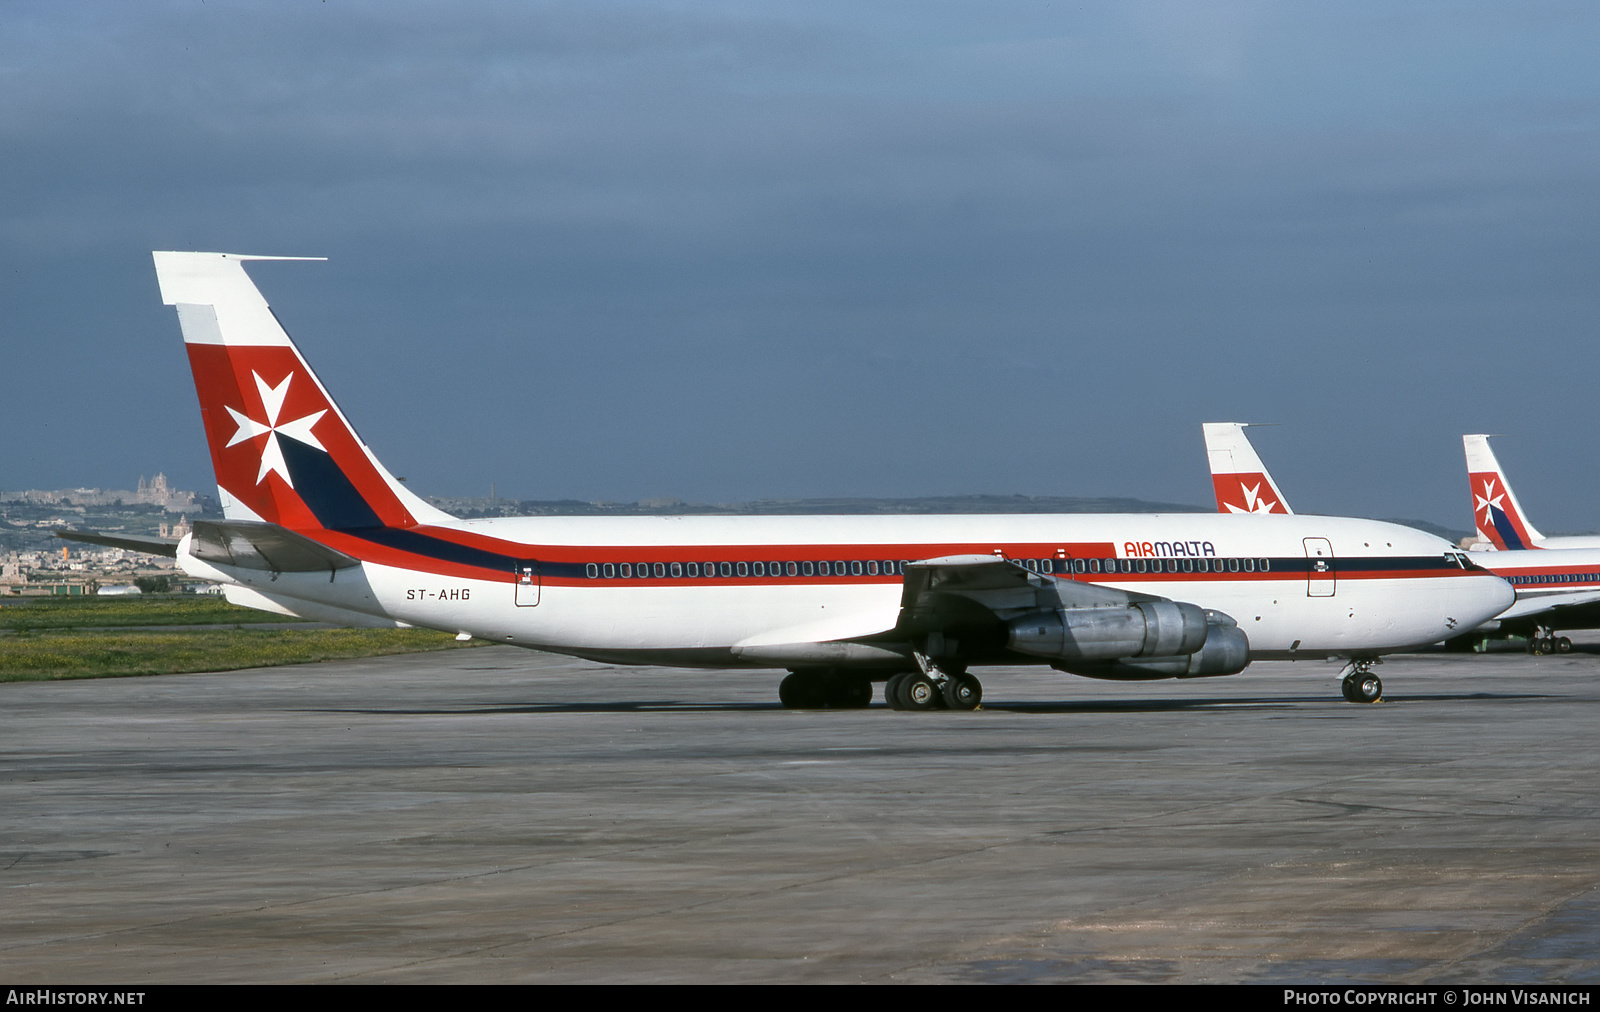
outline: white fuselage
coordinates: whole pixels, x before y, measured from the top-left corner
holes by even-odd
[[[1436,642],[1490,619],[1513,602],[1510,587],[1492,574],[1462,567],[1449,543],[1415,530],[1377,521],[1301,515],[1134,514],[1108,515],[546,517],[455,521],[420,529],[492,539],[543,565],[497,577],[424,560],[388,559],[333,573],[270,573],[211,565],[180,550],[184,571],[257,591],[294,612],[296,602],[419,626],[600,659],[721,666],[783,666],[753,648],[848,640],[885,634],[895,628],[903,591],[902,562],[955,555],[996,554],[1053,575],[1191,603],[1232,616],[1249,638],[1252,658],[1375,654]]]

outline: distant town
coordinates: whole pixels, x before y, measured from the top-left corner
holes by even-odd
[[[56,538],[55,531],[68,528],[174,538],[187,534],[195,520],[222,518],[220,506],[215,496],[171,488],[164,474],[140,478],[134,490],[83,489],[0,491],[0,596],[216,593],[216,586],[191,579],[178,571],[172,559],[131,551],[85,545]],[[1007,496],[988,495],[885,499],[848,498],[757,501],[727,504],[701,504],[672,499],[651,499],[633,503],[453,497],[429,497],[429,502],[457,517],[585,515],[919,514],[970,513],[1210,512],[1206,507],[1123,498]],[[1468,534],[1416,520],[1399,521],[1455,541]]]
[[[55,530],[68,528],[180,538],[189,531],[193,519],[222,516],[215,497],[171,488],[164,473],[149,479],[141,476],[134,490],[83,489],[0,491],[0,596],[77,595],[149,592],[212,592],[217,588],[189,579],[176,570],[174,560],[142,553],[66,542],[54,537]]]

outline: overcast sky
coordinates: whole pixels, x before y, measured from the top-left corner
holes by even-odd
[[[158,301],[150,249],[329,256],[328,264],[259,264],[251,272],[317,372],[384,462],[429,494],[627,500],[960,494],[1105,495],[1209,503],[1201,421],[1267,421],[1256,443],[1297,510],[1471,523],[1459,435],[1492,431],[1524,505],[1547,533],[1598,529],[1600,298],[1600,6],[1582,3],[658,3],[6,2],[0,6],[0,488],[129,485],[160,468],[183,488],[213,487],[175,315]]]

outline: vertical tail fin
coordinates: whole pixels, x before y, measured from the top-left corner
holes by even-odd
[[[1218,513],[1293,513],[1245,434],[1246,423],[1202,423],[1216,500]]]
[[[1476,526],[1480,536],[1502,550],[1538,548],[1544,537],[1526,518],[1488,442],[1490,437],[1485,434],[1463,435],[1463,440]]]
[[[176,307],[189,357],[220,494],[228,518],[266,521],[297,529],[350,529],[410,525],[449,518],[402,487],[362,442],[296,348],[244,269],[244,261],[322,259],[250,256],[196,252],[154,252],[153,257],[164,303]]]

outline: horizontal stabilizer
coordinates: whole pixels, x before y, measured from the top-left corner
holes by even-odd
[[[199,521],[194,524],[189,551],[196,558],[209,563],[272,572],[323,572],[359,566],[360,560],[275,524],[251,521]]]
[[[112,535],[95,532],[68,529],[55,531],[55,536],[67,540],[135,551],[172,558],[176,557],[179,540],[159,537],[123,534]]]

